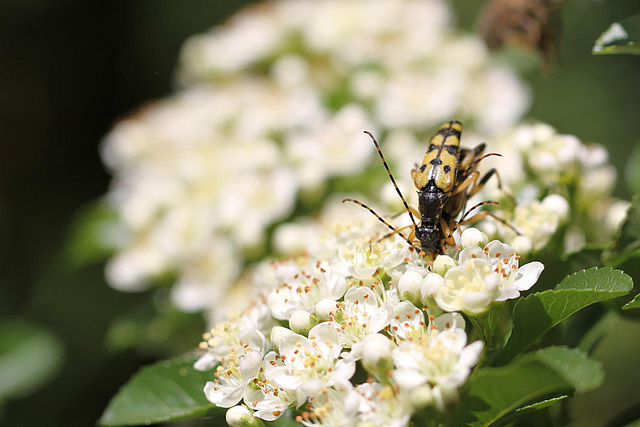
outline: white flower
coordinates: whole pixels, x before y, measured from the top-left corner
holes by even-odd
[[[277,357],[281,364],[265,372],[266,379],[281,388],[295,393],[297,406],[301,404],[309,397],[315,395],[321,391],[323,387],[330,386],[342,380],[348,380],[355,372],[355,362],[341,359],[340,355],[342,348],[338,335],[333,326],[326,322],[313,327],[309,333],[309,338],[297,334],[293,334],[282,339],[279,345],[279,353]]]
[[[509,245],[496,240],[489,243],[481,249],[479,246],[466,248],[460,253],[459,261],[462,266],[469,261],[480,260],[486,261],[498,278],[498,295],[493,299],[496,301],[502,301],[519,297],[520,292],[530,289],[537,281],[544,268],[542,263],[535,261],[519,267],[519,257]]]
[[[252,315],[256,312],[249,309],[244,312],[237,312],[231,313],[226,321],[218,323],[208,332],[203,335],[203,341],[200,345],[200,348],[207,351],[194,365],[195,369],[202,370],[206,370],[210,369],[229,355],[233,353],[237,356],[250,350],[258,352],[261,355],[265,353],[267,346],[266,338],[262,332],[256,318]]]
[[[404,301],[398,304],[394,307],[393,318],[390,323],[390,328],[391,334],[395,337],[397,342],[403,340],[411,341],[419,339],[426,332],[426,323],[424,313],[410,302]]]
[[[183,48],[183,61],[189,61],[193,73],[213,68],[226,72],[236,72],[268,54],[276,47],[282,35],[273,21],[266,20],[259,16],[245,13],[236,17],[233,25],[223,29],[219,28],[214,29],[213,37],[202,35],[190,39]],[[183,74],[182,79],[187,80],[193,77]]]
[[[204,388],[206,398],[217,406],[227,408],[236,405],[242,398],[245,391],[253,379],[257,377],[261,366],[262,356],[260,352],[251,350],[247,348],[240,348],[226,356],[221,365],[217,367],[215,375],[217,379],[207,382]]]
[[[560,223],[564,223],[568,219],[569,215],[570,207],[568,202],[565,198],[560,195],[556,194],[552,194],[545,197],[542,201],[542,205],[548,210],[556,214]]]
[[[295,393],[277,386],[267,378],[270,371],[283,366],[282,360],[273,352],[269,352],[264,358],[260,377],[254,380],[251,387],[245,388],[244,401],[246,405],[255,411],[253,415],[267,421],[272,421],[278,418],[285,413],[288,408],[296,401]]]
[[[360,415],[361,425],[369,425],[378,427],[405,427],[409,425],[409,421],[414,409],[407,393],[402,390],[396,390],[391,386],[378,383],[364,383],[355,387],[359,397],[359,404],[358,411]]]
[[[351,347],[356,344],[361,343],[366,336],[377,333],[390,323],[393,312],[392,304],[388,301],[383,302],[374,291],[366,287],[355,286],[349,289],[334,316],[330,317],[330,323],[338,332],[340,338],[340,342],[346,347]],[[351,353],[359,357],[360,345],[353,350]]]
[[[358,425],[358,413],[357,413],[360,396],[354,391],[353,387],[349,381],[344,381],[332,387],[323,388],[321,392],[317,395],[310,397],[309,401],[310,411],[306,411],[296,418],[296,421],[307,427],[316,426],[344,426],[349,427]]]
[[[444,311],[464,311],[473,314],[480,314],[487,310],[492,301],[499,295],[499,277],[492,269],[490,263],[483,259],[468,259],[459,266],[451,268],[447,271],[444,277],[444,285],[436,292],[435,301]]]
[[[507,67],[494,67],[474,74],[469,81],[469,90],[465,95],[465,106],[471,110],[473,116],[477,117],[479,130],[491,134],[516,122],[526,113],[530,104],[530,89]]]
[[[594,200],[602,199],[610,195],[616,183],[616,170],[612,165],[609,164],[590,168],[584,170],[585,176],[580,180],[579,184],[576,204],[582,209],[588,209],[592,207]]]
[[[425,335],[418,342],[402,341],[392,353],[396,368],[393,372],[393,378],[401,389],[409,391],[425,385],[431,386],[438,406],[441,410],[447,401],[437,402],[442,397],[450,398],[460,386],[464,384],[470,373],[472,368],[477,362],[483,346],[479,340],[467,346],[467,338],[464,330],[457,328],[449,328],[433,335]]]
[[[335,269],[339,271],[352,276],[357,279],[365,281],[373,281],[376,274],[382,270],[392,269],[411,257],[411,252],[407,242],[396,236],[392,236],[379,241],[373,241],[369,238],[362,238],[352,245],[343,245],[340,250],[339,255],[340,259],[333,263]]]
[[[377,118],[385,127],[399,128],[406,127],[417,128],[423,126],[434,126],[452,116],[461,103],[464,86],[457,83],[464,80],[464,72],[458,67],[443,67],[432,70],[408,71],[400,73],[387,83],[381,92],[376,108]]]
[[[298,176],[303,186],[314,188],[331,176],[348,174],[363,169],[373,151],[373,146],[365,141],[365,137],[362,132],[363,129],[375,129],[368,118],[365,110],[360,105],[352,104],[344,107],[339,111],[327,122],[322,124],[314,134],[302,133],[292,133],[286,142],[287,154],[289,162],[296,166]]]
[[[515,238],[519,237],[521,238],[525,237],[529,239],[531,249],[535,251],[545,247],[550,240],[560,224],[562,219],[558,211],[560,208],[549,203],[545,204],[536,200],[533,200],[517,205],[515,209],[512,224],[521,234]],[[510,229],[508,230],[503,230],[504,235],[510,236],[514,236],[514,231]],[[508,227],[502,225],[503,229]]]
[[[267,299],[269,308],[276,319],[288,320],[292,313],[298,310],[304,310],[312,312],[316,303],[323,299],[337,300],[343,296],[347,288],[346,278],[334,271],[326,263],[310,258],[301,258],[297,261],[290,261],[292,269],[289,274],[278,274],[281,283],[267,295]],[[275,268],[283,269],[283,264],[274,264]]]
[[[209,250],[197,250],[198,256],[194,255],[191,259],[184,261],[179,269],[180,277],[171,291],[171,299],[178,308],[187,312],[193,312],[209,307],[214,300],[219,297],[220,288],[224,289],[230,286],[238,276],[240,272],[240,266],[238,262],[238,252],[232,243],[225,239],[221,239],[209,243]],[[212,286],[213,282],[218,286]]]
[[[105,271],[105,276],[115,289],[126,291],[137,291],[147,289],[149,285],[149,278],[160,274],[164,268],[166,260],[158,250],[152,247],[141,246],[143,247],[133,247],[119,253],[108,262]]]

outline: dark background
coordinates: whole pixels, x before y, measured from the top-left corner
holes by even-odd
[[[94,424],[114,392],[143,364],[154,361],[151,355],[133,351],[116,353],[105,350],[104,337],[110,320],[147,297],[143,294],[122,294],[105,286],[100,264],[71,273],[63,264],[63,249],[72,216],[84,205],[106,193],[110,179],[98,157],[98,143],[116,119],[145,102],[168,94],[172,88],[172,74],[181,43],[190,35],[200,32],[230,15],[249,1],[191,0],[142,0],[97,2],[73,0],[1,0],[0,7],[0,130],[3,134],[0,153],[0,316],[23,316],[49,328],[64,342],[66,357],[62,372],[53,382],[29,397],[8,403],[0,414],[0,424],[15,426],[48,425],[85,426]],[[605,143],[620,174],[633,146],[640,142],[640,56],[591,56],[590,51],[594,41],[612,22],[640,12],[637,0],[603,1],[575,1],[567,3],[563,14],[564,34],[561,40],[561,59],[550,77],[531,71],[526,77],[533,89],[534,103],[529,116],[549,123],[563,133],[572,133],[586,141]],[[479,9],[475,2],[456,0],[462,27],[472,28]],[[628,191],[620,183],[617,195],[628,198]]]

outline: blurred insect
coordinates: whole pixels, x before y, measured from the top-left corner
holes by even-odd
[[[491,0],[481,16],[479,30],[488,46],[492,50],[498,49],[505,45],[518,47],[530,50],[537,50],[541,55],[544,62],[544,71],[550,73],[556,54],[558,36],[561,24],[558,11],[565,0]]]
[[[475,222],[487,216],[491,216],[506,224],[504,220],[487,211],[482,211],[468,218],[469,214],[485,204],[498,204],[492,201],[480,202],[464,213],[459,222],[455,219],[464,209],[468,199],[477,193],[494,174],[499,179],[495,169],[490,169],[480,180],[480,172],[476,170],[479,163],[486,157],[499,154],[493,153],[482,155],[486,146],[484,142],[473,149],[461,149],[459,145],[463,126],[458,120],[444,123],[432,138],[420,165],[416,165],[411,174],[418,193],[418,212],[409,206],[397,185],[376,139],[370,132],[365,131],[371,138],[393,185],[401,199],[412,223],[412,231],[408,237],[401,232],[402,228],[396,228],[365,204],[355,199],[347,198],[342,202],[353,202],[368,210],[392,231],[379,240],[397,233],[423,256],[433,257],[444,252],[448,246],[454,245],[453,234],[461,225]],[[419,216],[419,223],[416,222],[415,216]]]

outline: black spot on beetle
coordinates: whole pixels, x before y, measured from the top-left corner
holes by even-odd
[[[459,150],[457,146],[451,145],[447,145],[445,146],[448,153],[452,155],[457,155]]]

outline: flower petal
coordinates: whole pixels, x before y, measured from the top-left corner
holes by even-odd
[[[541,262],[535,261],[522,266],[518,270],[517,276],[513,286],[520,291],[525,291],[531,288],[537,281],[540,275],[544,269],[544,266]]]

